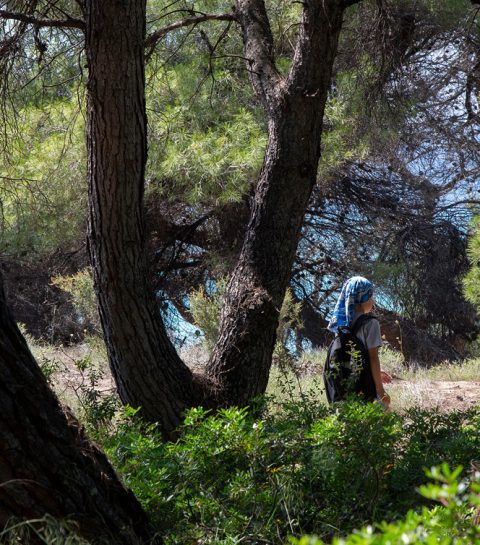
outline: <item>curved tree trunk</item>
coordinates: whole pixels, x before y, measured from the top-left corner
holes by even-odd
[[[142,417],[159,423],[165,437],[173,437],[185,408],[199,404],[210,406],[247,403],[266,388],[280,309],[289,280],[303,216],[315,181],[319,157],[323,115],[344,8],[356,0],[305,0],[297,47],[289,76],[286,80],[277,73],[273,58],[273,40],[263,0],[236,0],[236,16],[244,32],[245,55],[255,89],[265,108],[269,122],[269,142],[242,251],[228,288],[221,323],[221,333],[203,381],[199,383],[180,359],[168,338],[149,286],[144,247],[143,190],[146,155],[146,121],[144,89],[145,0],[86,0],[86,48],[89,71],[88,86],[88,111],[89,245],[100,314],[112,369],[122,401],[142,409]]]
[[[69,518],[75,522],[82,537],[92,542],[131,545],[145,544],[151,536],[146,515],[132,493],[124,488],[103,453],[86,438],[82,429],[74,418],[67,419],[29,350],[6,306],[3,282],[0,276],[0,528],[13,517],[22,520],[40,518],[47,514],[60,518]]]
[[[337,0],[308,0],[304,3],[303,18],[292,67],[288,78],[285,82],[277,72],[272,58],[273,43],[263,1],[237,0],[237,9],[244,32],[245,56],[250,62],[252,83],[266,110],[269,120],[269,142],[263,167],[256,190],[251,218],[240,257],[228,286],[221,318],[220,335],[209,365],[208,374],[217,386],[218,398],[224,402],[245,405],[255,396],[264,392],[267,385],[279,313],[289,281],[306,206],[315,182],[320,154],[323,115],[345,6]]]

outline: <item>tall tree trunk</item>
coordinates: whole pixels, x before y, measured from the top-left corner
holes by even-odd
[[[48,514],[60,518],[68,518],[76,522],[81,535],[92,542],[131,545],[145,544],[151,536],[146,515],[132,493],[124,488],[103,453],[85,437],[83,430],[73,417],[68,420],[42,374],[6,306],[3,281],[0,276],[0,528],[13,517],[21,520],[38,518]]]
[[[180,424],[182,411],[190,403],[195,403],[193,376],[178,356],[167,335],[149,286],[144,245],[143,189],[147,149],[144,86],[145,0],[86,0],[86,48],[89,72],[88,83],[88,126],[87,130],[89,199],[90,210],[88,240],[100,315],[112,370],[122,402],[142,408],[142,417],[152,421],[157,421],[167,437]]]
[[[208,367],[208,374],[217,386],[217,394],[220,401],[244,405],[266,389],[280,310],[289,281],[306,206],[316,180],[319,157],[323,117],[344,9],[343,3],[336,0],[306,0],[303,4],[303,17],[290,75],[284,80],[276,71],[272,56],[273,42],[263,0],[237,0],[237,11],[244,33],[245,56],[250,67],[252,83],[267,113],[269,122],[269,141],[265,159],[256,190],[251,218],[239,260],[228,286],[221,318],[220,335]]]
[[[203,381],[197,381],[185,364],[181,361],[169,340],[150,291],[145,257],[142,201],[146,155],[146,122],[144,88],[144,70],[145,0],[86,0],[86,48],[89,71],[88,86],[88,110],[89,246],[101,319],[113,374],[122,400],[136,407],[141,405],[144,418],[158,422],[166,437],[172,437],[185,408],[194,405],[245,404],[266,389],[279,312],[289,279],[305,208],[316,177],[319,156],[323,114],[344,8],[350,0],[305,0],[297,47],[288,78],[282,78],[276,69],[273,58],[273,40],[263,0],[236,0],[236,15],[244,33],[245,53],[255,89],[265,108],[269,122],[269,142],[241,255],[229,285],[221,322],[221,333]]]

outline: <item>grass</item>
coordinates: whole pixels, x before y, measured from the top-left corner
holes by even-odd
[[[0,530],[0,543],[3,545],[15,545],[33,543],[38,543],[48,545],[90,545],[87,541],[79,537],[76,533],[76,525],[72,522],[58,520],[46,514],[44,517],[25,521],[18,521],[11,519],[4,528]]]
[[[480,358],[470,358],[466,359],[461,362],[455,362],[447,361],[435,366],[427,367],[423,367],[419,364],[406,364],[403,359],[400,353],[393,350],[388,347],[382,347],[380,354],[381,365],[384,370],[396,377],[400,379],[416,382],[421,381],[470,381],[475,382],[480,380]]]
[[[407,368],[402,377],[406,380],[419,380],[444,381],[480,381],[480,358],[466,360],[460,363],[445,362],[429,369],[422,368],[418,366]]]
[[[110,396],[107,407],[113,406],[114,387],[108,367],[106,350],[103,341],[97,337],[93,337],[80,345],[69,347],[56,347],[40,343],[26,334],[27,341],[33,353],[60,399],[69,405],[79,414],[83,414],[90,399],[94,402]],[[392,399],[392,409],[401,413],[412,407],[425,408],[441,408],[447,395],[452,401],[447,409],[462,408],[462,387],[458,393],[452,391],[446,392],[443,383],[463,381],[468,382],[480,382],[480,358],[472,358],[459,362],[448,362],[429,368],[424,368],[418,365],[406,365],[401,354],[385,346],[380,349],[380,358],[382,369],[391,374],[396,380],[386,388]],[[294,359],[281,354],[276,354],[277,364],[273,364],[266,393],[271,410],[275,410],[275,406],[286,401],[299,401],[304,397],[322,404],[326,404],[322,375],[322,370],[326,356],[326,349],[302,352],[299,357]],[[202,345],[183,349],[180,354],[191,368],[201,371],[208,359],[208,355]],[[468,407],[472,395],[468,395],[463,406]]]
[[[417,365],[406,365],[400,353],[396,352],[388,347],[382,347],[380,351],[381,368],[399,381],[385,386],[392,399],[392,410],[399,412],[403,412],[413,407],[426,408],[452,409],[461,407],[463,400],[466,407],[469,403],[461,397],[465,389],[460,387],[458,393],[448,388],[440,388],[437,382],[480,382],[480,358],[473,358],[458,362],[448,362],[429,368],[423,368]],[[291,366],[273,366],[267,390],[267,396],[279,403],[288,399],[293,400],[301,400],[302,396],[306,396],[310,399],[316,397],[319,403],[325,405],[326,401],[321,373],[326,356],[326,350],[304,352]]]

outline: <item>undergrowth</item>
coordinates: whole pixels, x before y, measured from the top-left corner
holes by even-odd
[[[334,536],[331,545],[478,545],[480,541],[480,472],[475,471],[466,476],[461,465],[452,471],[446,463],[425,472],[432,481],[420,487],[419,492],[426,501],[437,503],[432,507],[424,507],[420,510],[410,509],[404,517],[392,522],[383,522],[366,526],[344,537]],[[48,516],[39,519],[24,521],[11,520],[0,533],[0,542],[4,545],[15,545],[27,543],[42,543],[46,545],[101,545],[94,541],[88,542],[79,537],[76,532],[76,525],[69,521],[60,521]],[[290,536],[287,542],[291,545],[326,545],[326,542],[317,536],[304,536],[300,538]],[[213,542],[226,544],[255,543],[266,543],[260,538],[244,536]],[[203,540],[192,541],[197,544],[210,542]]]
[[[251,544],[284,545],[293,535],[300,545],[317,545],[333,542],[337,545],[400,545],[417,543],[451,545],[480,543],[475,515],[475,494],[466,494],[466,478],[472,475],[471,467],[480,456],[480,407],[448,413],[419,407],[408,408],[401,413],[384,414],[380,406],[352,401],[330,409],[323,400],[321,376],[317,373],[323,359],[323,353],[305,355],[298,361],[291,361],[273,368],[267,396],[258,402],[254,416],[246,409],[231,409],[210,413],[199,408],[189,411],[177,443],[164,443],[155,425],[144,424],[131,407],[118,417],[116,398],[107,396],[100,386],[101,374],[93,351],[68,368],[83,378],[74,391],[81,415],[90,432],[107,452],[116,469],[144,506],[156,527],[164,534],[166,544],[229,545]],[[419,494],[418,489],[428,481],[424,470],[446,462],[451,467],[465,466],[464,479],[444,468],[431,474],[438,482]],[[66,542],[50,536],[65,530],[47,522],[42,528],[48,545]],[[52,383],[59,374],[57,362],[44,357],[43,370]],[[393,354],[385,353],[383,360],[392,372],[400,367]],[[12,540],[3,533],[1,543],[20,543]],[[25,531],[19,525],[14,531]]]
[[[433,481],[420,488],[419,492],[425,499],[434,501],[441,505],[430,509],[423,507],[421,511],[410,510],[404,518],[395,522],[383,522],[375,526],[369,525],[353,533],[345,538],[334,538],[332,545],[478,545],[480,541],[479,509],[480,503],[480,475],[477,471],[470,479],[460,478],[463,470],[461,466],[452,472],[446,463],[440,467],[433,468],[426,473]],[[293,545],[324,545],[324,541],[316,537],[305,537],[298,540],[294,538],[289,541]]]
[[[256,419],[245,409],[227,409],[211,414],[201,409],[193,409],[187,415],[180,440],[175,443],[163,443],[155,427],[133,419],[131,408],[116,431],[103,437],[103,444],[115,466],[166,536],[166,544],[197,543],[216,545],[248,543],[284,544],[291,535],[315,534],[326,541],[380,520],[395,520],[406,515],[411,506],[432,508],[432,498],[419,496],[415,489],[426,482],[425,469],[445,462],[454,467],[461,465],[469,467],[480,451],[480,409],[446,414],[414,409],[404,415],[385,414],[378,405],[355,402],[341,404],[333,410],[305,396],[301,402],[288,402]]]
[[[77,535],[77,529],[75,524],[70,521],[61,521],[51,516],[47,515],[41,518],[24,521],[18,521],[12,518],[0,532],[0,543],[3,545],[27,545],[31,544],[56,545],[90,545],[87,541]]]

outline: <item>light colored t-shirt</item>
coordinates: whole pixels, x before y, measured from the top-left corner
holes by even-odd
[[[380,328],[380,324],[378,320],[374,318],[369,318],[360,328],[355,335],[364,343],[366,349],[376,348],[382,346],[381,332]],[[353,322],[352,327],[353,326],[360,315],[356,315]]]

